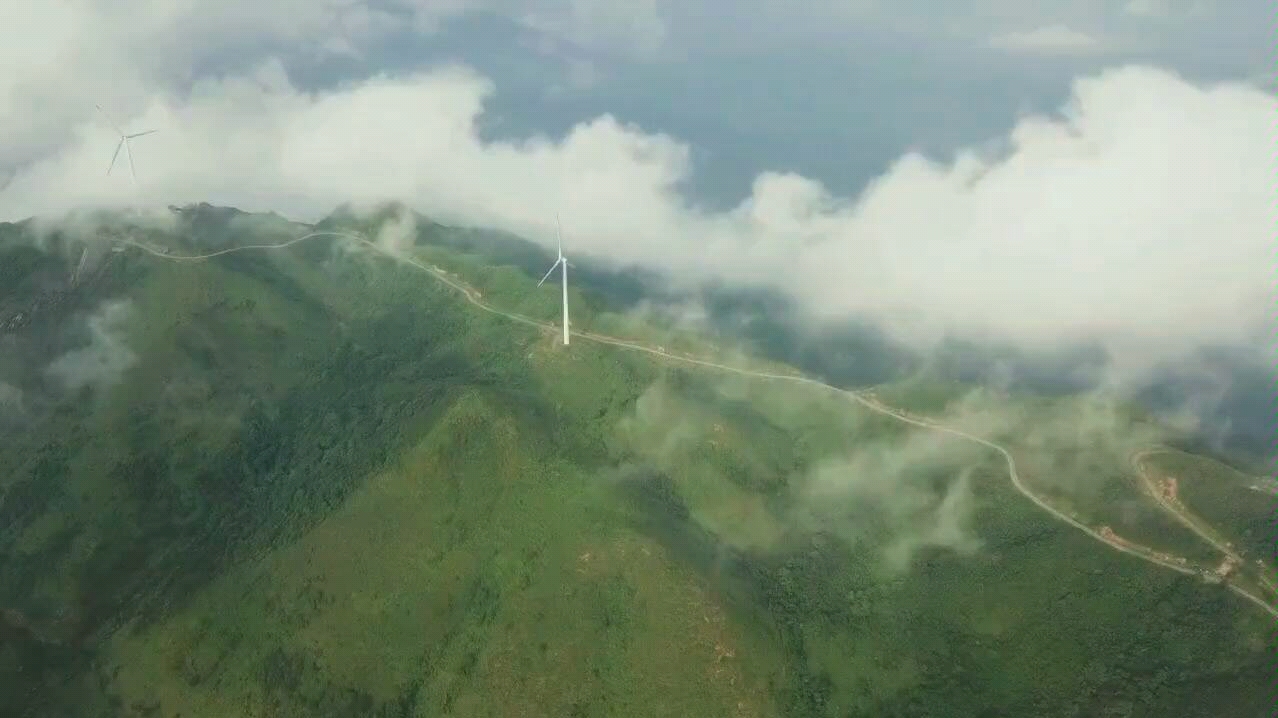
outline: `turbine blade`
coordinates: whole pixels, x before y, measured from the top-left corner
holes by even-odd
[[[557,254],[561,261],[563,259],[562,244],[562,232],[560,218],[558,213],[556,213],[556,224],[557,246]]]
[[[124,140],[122,137],[117,144],[107,171],[107,175],[111,175],[110,174],[113,168],[114,164],[118,157],[120,150],[124,144]]]
[[[131,139],[151,134],[157,132],[156,128],[132,134],[126,135],[127,139]]]
[[[125,153],[128,160],[132,181],[136,187],[137,181],[133,159],[131,153],[131,149],[127,137],[122,139],[125,149]]]
[[[540,281],[537,286],[540,287],[559,265],[561,263],[557,260],[550,268]]]
[[[116,131],[119,135],[123,136],[125,134],[115,122],[111,118],[99,104],[94,104],[97,109],[107,121]]]

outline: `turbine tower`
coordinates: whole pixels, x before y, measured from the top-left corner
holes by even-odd
[[[100,105],[94,105],[97,109],[118,134],[120,139],[116,147],[106,174],[110,175],[121,149],[124,149],[129,165],[132,181],[135,187],[137,186],[136,174],[129,140],[156,132],[155,129],[129,134],[124,133],[120,128],[110,117]]]
[[[561,270],[562,304],[563,344],[567,347],[570,338],[569,325],[567,271],[569,264],[563,253],[561,225],[558,214],[556,214],[557,258],[537,286],[540,287],[550,276],[558,266]]]

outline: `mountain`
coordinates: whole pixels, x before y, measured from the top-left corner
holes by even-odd
[[[906,379],[927,372],[938,381],[995,386],[1025,394],[1056,396],[1084,393],[1100,389],[1110,360],[1103,348],[1085,343],[1050,351],[1028,352],[1015,346],[949,337],[926,356],[892,339],[867,318],[816,321],[791,299],[770,288],[708,283],[693,287],[673,286],[661,276],[641,268],[582,262],[572,281],[614,311],[648,310],[650,319],[676,321],[705,334],[738,344],[753,354],[790,365],[838,386],[865,386]],[[1173,439],[1179,447],[1220,456],[1254,471],[1266,471],[1273,462],[1278,420],[1271,406],[1271,388],[1278,378],[1268,357],[1254,347],[1207,347],[1167,365],[1130,387],[1128,400],[1165,419],[1193,418],[1193,426]],[[540,276],[553,259],[537,246],[507,233],[483,229],[446,227],[419,216],[415,222],[427,242]],[[391,204],[370,218],[374,225],[406,209]],[[350,221],[353,217],[347,209],[334,214]]]
[[[890,381],[858,399],[820,386],[748,374],[799,375],[773,358],[735,353],[730,318],[769,298],[720,287],[719,326],[699,335],[638,306],[663,305],[652,277],[583,265],[572,293],[575,338],[568,348],[557,340],[558,289],[534,287],[550,256],[522,239],[417,220],[392,253],[398,207],[366,215],[345,208],[314,226],[202,204],[150,215],[104,214],[0,226],[0,715],[24,716],[640,716],[1263,716],[1271,709],[1270,616],[1228,588],[1110,547],[1035,504],[1010,481],[1006,459],[985,445],[908,423],[879,406],[926,423],[929,417],[1008,447],[1033,495],[1087,526],[1107,525],[1130,540],[1208,567],[1220,561],[1213,548],[1141,493],[1127,461],[1134,451],[1169,438],[1155,422],[1103,398],[1001,393],[933,374],[896,375],[890,347],[866,340],[860,384]],[[1215,526],[1222,502],[1246,502],[1193,489],[1183,499]],[[838,365],[831,351],[811,343],[808,361]],[[1224,528],[1241,545],[1256,538],[1250,524]],[[673,359],[689,354],[745,373]],[[1227,470],[1190,456],[1198,473]],[[1248,543],[1247,561],[1273,559]],[[772,338],[796,331],[776,319]]]

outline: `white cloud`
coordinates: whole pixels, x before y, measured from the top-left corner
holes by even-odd
[[[128,113],[139,112],[153,92],[181,90],[199,75],[197,68],[215,66],[245,67],[261,63],[265,52],[313,59],[327,55],[357,55],[395,31],[437,32],[445,20],[467,12],[482,10],[514,18],[544,36],[595,49],[652,54],[661,49],[667,30],[656,0],[622,3],[609,0],[178,0],[69,0],[51,3],[34,0],[12,0],[0,22],[0,128],[0,170],[29,161],[51,147],[67,141],[69,128],[97,101]]]
[[[991,48],[1009,52],[1035,54],[1066,55],[1095,52],[1103,47],[1103,43],[1094,36],[1075,30],[1063,25],[1049,25],[1026,31],[1018,31],[995,36],[988,41]]]
[[[599,50],[613,50],[624,49],[638,52],[642,56],[653,56],[663,49],[668,31],[659,0],[629,0],[623,3],[612,0],[559,0],[558,2],[524,3],[529,9],[516,13],[521,22],[549,37],[561,39],[583,47]]]
[[[1165,17],[1169,14],[1170,9],[1166,0],[1129,0],[1123,7],[1123,12],[1129,15],[1147,18],[1161,18]]]
[[[416,221],[415,217],[411,212],[401,209],[390,220],[383,224],[374,240],[378,246],[387,251],[397,253],[411,249],[417,233]]]
[[[1278,73],[1271,69],[1266,68],[1255,72],[1249,75],[1245,80],[1250,84],[1272,95],[1277,90],[1276,83],[1278,83]]]
[[[967,555],[979,549],[982,543],[970,528],[975,508],[969,470],[957,469],[976,460],[972,445],[920,429],[889,440],[868,441],[850,455],[833,457],[819,463],[798,485],[791,517],[801,525],[835,533],[855,545],[864,539],[885,540],[882,550],[883,568],[895,573],[905,570],[919,550],[928,547],[946,548]],[[945,479],[943,492],[937,495],[935,480]],[[872,535],[880,531],[887,535]]]
[[[792,293],[819,315],[873,315],[903,336],[925,342],[947,331],[987,334],[1038,346],[1094,337],[1131,356],[1166,355],[1202,341],[1255,337],[1272,295],[1272,234],[1278,208],[1273,196],[1275,99],[1248,85],[1195,86],[1168,72],[1145,67],[1115,69],[1080,80],[1061,117],[1025,117],[1010,128],[999,152],[972,148],[950,162],[907,153],[858,197],[833,196],[811,178],[765,172],[736,209],[706,212],[680,190],[692,169],[687,145],[607,116],[584,120],[563,137],[532,137],[516,142],[483,142],[476,128],[486,100],[496,89],[488,79],[458,65],[398,76],[379,76],[317,93],[297,91],[277,60],[188,84],[196,59],[270,36],[321,49],[334,36],[378,26],[377,20],[344,21],[357,11],[336,3],[247,3],[151,5],[132,0],[139,27],[96,11],[77,14],[66,5],[32,5],[32,14],[0,30],[0,59],[21,70],[0,77],[0,160],[29,160],[0,194],[0,219],[88,206],[211,202],[315,217],[348,200],[369,203],[396,198],[440,219],[501,227],[550,243],[553,212],[562,212],[571,251],[701,277],[768,283]],[[100,100],[123,126],[160,128],[134,145],[141,189],[135,194],[125,173],[103,176],[116,139],[91,108]],[[156,52],[143,43],[172,30],[175,34]],[[46,25],[54,32],[28,50],[21,49]]]
[[[101,306],[88,320],[91,341],[87,346],[69,352],[55,359],[47,369],[48,374],[58,380],[66,389],[74,391],[89,385],[110,386],[119,381],[125,371],[136,362],[137,357],[127,346],[120,334],[124,322],[128,319],[130,306],[127,302],[111,302]]]
[[[353,2],[294,0],[223,0],[219,2],[128,0],[108,3],[82,0],[52,3],[21,0],[0,22],[0,80],[0,136],[7,139],[0,147],[0,166],[25,160],[54,143],[66,141],[65,129],[97,101],[134,112],[157,87],[178,87],[190,81],[195,67],[273,43],[287,43],[295,50],[306,52],[347,51],[367,38],[360,33],[386,30],[386,14]]]

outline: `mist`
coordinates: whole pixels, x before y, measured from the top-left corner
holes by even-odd
[[[413,247],[417,237],[417,230],[415,214],[401,207],[393,217],[382,223],[377,232],[374,242],[383,251],[396,255],[402,254]]]
[[[976,500],[971,472],[980,465],[1002,467],[986,448],[969,441],[898,424],[874,414],[853,410],[850,400],[805,387],[796,389],[757,379],[709,375],[689,379],[705,391],[733,405],[750,406],[761,413],[744,422],[765,432],[754,439],[722,433],[724,420],[713,403],[696,402],[663,379],[651,384],[637,400],[632,411],[617,427],[623,442],[651,465],[676,478],[707,469],[701,464],[719,447],[733,452],[742,463],[725,470],[757,472],[750,480],[767,482],[782,491],[768,519],[755,516],[749,526],[719,525],[718,511],[728,495],[700,489],[697,510],[706,515],[699,517],[731,543],[775,550],[782,535],[820,534],[836,536],[854,549],[873,552],[884,575],[897,575],[909,569],[920,552],[940,549],[967,557],[983,545],[972,523]],[[796,431],[827,411],[840,415],[839,433],[846,432],[845,449],[820,452],[804,458],[804,467],[772,478],[773,466],[740,441],[766,440],[767,429]],[[1010,426],[1016,419],[1000,414],[989,426]],[[975,417],[978,413],[971,408],[954,414]]]
[[[86,123],[79,137],[20,172],[0,199],[0,217],[55,213],[76,207],[184,204],[213,199],[247,209],[280,211],[300,219],[316,219],[343,202],[365,207],[393,199],[442,222],[508,230],[553,247],[555,211],[564,217],[565,243],[573,255],[609,265],[654,269],[676,277],[769,287],[797,300],[804,313],[823,320],[868,319],[914,349],[932,348],[949,335],[1038,349],[1094,341],[1129,374],[1187,354],[1205,344],[1253,344],[1267,326],[1271,229],[1278,220],[1270,189],[1277,166],[1269,145],[1278,110],[1274,97],[1244,83],[1197,85],[1165,70],[1138,66],[1114,68],[1081,78],[1056,114],[1010,118],[1004,133],[946,158],[906,152],[857,196],[833,196],[816,180],[774,171],[757,176],[752,192],[729,212],[704,211],[678,188],[694,170],[688,145],[605,116],[583,121],[562,137],[535,136],[516,142],[482,140],[478,130],[487,100],[499,88],[472,70],[455,65],[398,77],[382,76],[314,95],[297,91],[280,65],[267,63],[250,76],[203,80],[186,95],[156,95],[135,122],[163,130],[135,148],[142,176],[138,193],[102,180],[95,169],[109,141],[108,130]],[[219,138],[240,138],[232,148]]]
[[[12,418],[21,415],[24,411],[24,397],[23,392],[19,388],[7,383],[0,381],[0,419]]]
[[[857,379],[880,378],[904,353],[925,366],[957,340],[1015,355],[1006,377],[1067,374],[1075,389],[1102,387],[1136,398],[1171,376],[1219,372],[1219,363],[1198,372],[1203,347],[1260,352],[1273,338],[1272,229],[1278,222],[1272,187],[1278,160],[1271,150],[1278,100],[1250,69],[1224,81],[1220,72],[1194,71],[1167,53],[1101,53],[1084,62],[1059,60],[1048,74],[1074,81],[1033,87],[1033,101],[1017,112],[981,93],[983,137],[972,128],[937,150],[947,116],[901,123],[917,132],[858,187],[764,165],[732,184],[749,188],[711,208],[692,188],[706,171],[703,148],[659,128],[634,124],[643,107],[601,112],[570,104],[542,110],[580,115],[553,131],[494,134],[508,102],[527,87],[461,61],[420,58],[389,70],[375,53],[343,80],[315,84],[315,67],[291,54],[370,51],[393,26],[371,21],[357,31],[341,21],[352,8],[271,8],[197,2],[165,14],[94,5],[43,9],[6,26],[20,71],[0,83],[10,91],[0,103],[0,171],[8,177],[0,196],[0,219],[92,214],[108,207],[165,221],[165,208],[209,202],[314,221],[343,205],[367,209],[391,201],[441,224],[504,230],[551,248],[559,213],[569,254],[602,268],[650,272],[693,295],[704,285],[768,291],[794,305],[787,322],[804,337],[880,335],[854,345],[862,357]],[[927,40],[962,73],[996,74],[1000,98],[1020,81],[999,73],[1033,58],[989,55],[990,35],[1076,27],[1058,16],[1020,27],[967,27],[980,58],[959,51],[953,37]],[[924,84],[898,58],[874,69],[874,82],[853,82],[867,113],[840,118],[851,126],[868,123]],[[1208,390],[1198,380],[1180,382],[1191,397],[1160,398],[1169,417],[1183,413],[1211,434],[1227,412],[1237,431],[1236,385]],[[123,169],[103,174],[119,136],[84,97],[99,94],[115,125],[158,130],[131,143],[138,184]],[[1131,23],[1199,58],[1203,44],[1187,34],[1164,35],[1167,20],[1118,14],[1097,26]],[[1242,13],[1200,13],[1191,27],[1233,38],[1257,6]],[[828,356],[851,345],[816,341],[805,368],[840,369]],[[1084,348],[1101,359],[1083,367],[1042,357],[1077,357]],[[663,29],[662,13],[647,7],[637,28]],[[436,19],[475,9],[465,2],[426,13]],[[403,225],[378,241],[397,247],[414,228]],[[37,47],[26,42],[37,27],[58,29]],[[794,123],[760,106],[758,122]],[[790,14],[769,12],[769,31],[784,25]],[[909,10],[913,23],[932,23],[935,13]],[[615,24],[593,29],[618,44]],[[857,156],[852,148],[831,146],[831,156]],[[764,86],[789,75],[764,73]]]
[[[869,440],[854,452],[824,460],[799,482],[790,520],[798,526],[839,536],[855,547],[864,544],[878,548],[881,568],[893,575],[909,569],[917,553],[928,548],[943,548],[967,556],[979,549],[982,543],[971,526],[974,499],[970,478],[973,463],[981,458],[971,444],[932,432],[912,430],[891,439]]]
[[[119,382],[127,369],[134,365],[138,357],[127,345],[122,331],[125,323],[130,318],[131,304],[125,300],[104,302],[86,321],[89,337],[88,345],[68,352],[56,358],[46,369],[46,373],[65,390],[75,392],[85,387],[106,388]]]

